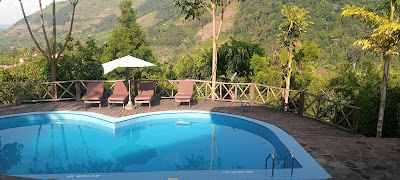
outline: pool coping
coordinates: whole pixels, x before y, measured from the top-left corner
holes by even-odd
[[[149,179],[174,178],[174,174],[179,175],[179,178],[184,179],[204,179],[206,174],[209,180],[212,177],[218,177],[215,179],[232,179],[233,177],[241,179],[258,179],[260,178],[279,179],[283,178],[288,179],[326,179],[331,177],[298,142],[294,138],[278,127],[262,121],[243,116],[217,112],[186,110],[171,110],[167,111],[161,111],[144,113],[116,118],[92,112],[72,111],[53,111],[33,112],[0,116],[0,121],[5,120],[12,120],[16,117],[24,117],[24,120],[34,121],[41,119],[45,116],[50,120],[55,120],[60,119],[60,116],[67,119],[73,119],[84,116],[89,118],[82,120],[92,124],[93,123],[99,125],[104,128],[103,130],[111,129],[113,133],[115,133],[115,129],[141,122],[149,121],[150,120],[142,117],[164,114],[191,113],[198,113],[212,115],[219,115],[233,117],[261,125],[271,130],[289,151],[293,153],[294,156],[302,166],[301,168],[294,168],[294,176],[290,176],[290,169],[275,169],[275,176],[271,177],[272,170],[270,169],[232,170],[213,170],[183,171],[166,171],[144,172],[105,173],[99,173],[89,174],[85,173],[69,174],[60,174],[16,175],[16,176],[36,178],[54,178],[59,179],[82,178],[93,178],[100,179],[132,177]],[[192,174],[199,174],[197,173],[202,172],[195,178]],[[150,178],[152,176],[155,178]]]

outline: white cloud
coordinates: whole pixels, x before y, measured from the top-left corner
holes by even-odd
[[[23,18],[23,16],[20,5],[19,0],[1,0],[0,5],[0,24],[12,24],[19,20],[19,19]],[[38,11],[39,9],[39,1],[37,0],[22,0],[23,5],[27,16],[32,14]],[[52,2],[52,0],[42,0],[42,7],[44,8]]]

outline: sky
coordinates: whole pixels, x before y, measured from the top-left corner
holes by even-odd
[[[19,0],[1,0],[0,5],[0,25],[11,24],[13,24],[19,20],[23,18],[22,12],[20,6]],[[30,15],[39,10],[39,5],[38,0],[22,0],[23,5],[27,16]],[[52,2],[52,0],[42,0],[42,7],[44,8]],[[57,0],[55,1],[59,1],[61,0]]]

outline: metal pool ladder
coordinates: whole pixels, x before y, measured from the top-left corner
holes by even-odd
[[[268,169],[268,160],[271,156],[272,158],[272,172],[271,177],[274,177],[274,173],[275,161],[275,157],[273,153],[271,152],[269,156],[266,158],[265,163],[265,169]],[[291,178],[293,176],[294,160],[294,156],[290,151],[285,157],[284,159],[283,157],[283,167],[285,168],[287,156],[288,158],[290,154],[292,158],[291,168],[291,172],[290,174]]]
[[[272,173],[271,177],[275,176],[274,175],[274,171],[275,161],[275,157],[273,153],[271,152],[269,156],[266,158],[265,163],[265,169],[269,168],[268,167],[268,160],[271,156],[273,161],[272,168]]]

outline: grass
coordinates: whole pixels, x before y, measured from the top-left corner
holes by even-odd
[[[148,14],[147,14],[142,18],[145,18],[138,23],[140,24],[142,28],[147,28],[156,24],[158,21],[159,20],[155,19],[155,17],[157,13],[156,11]]]

